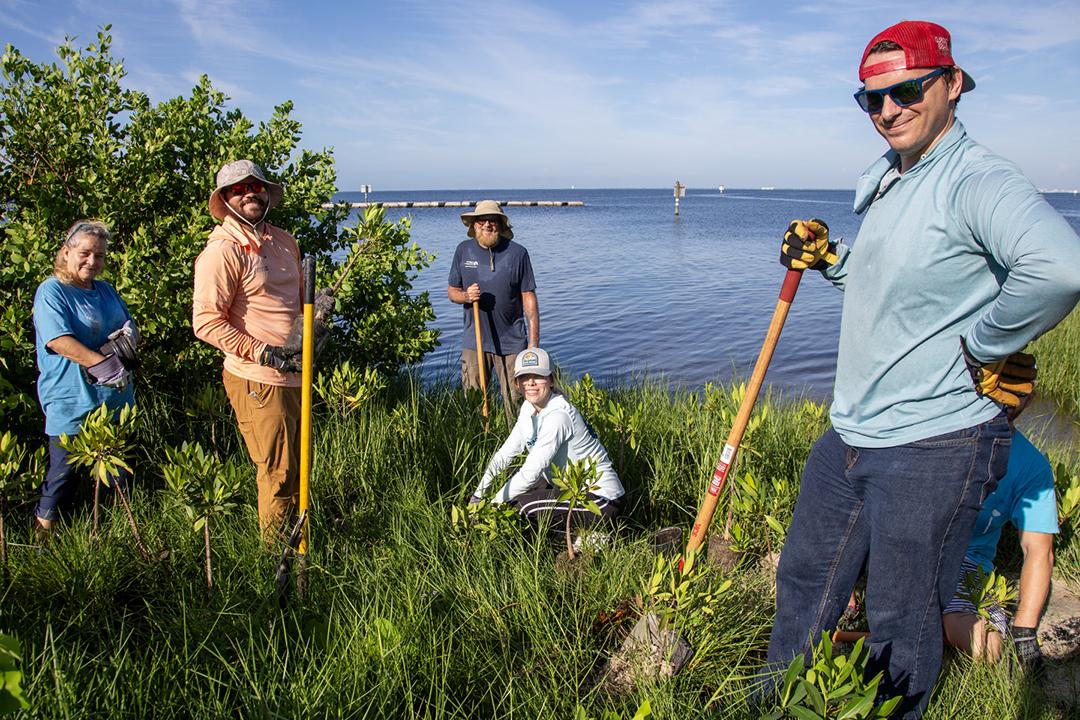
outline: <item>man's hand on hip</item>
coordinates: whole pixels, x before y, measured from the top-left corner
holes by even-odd
[[[961,339],[962,352],[977,393],[990,398],[1005,408],[1012,419],[1023,409],[1032,394],[1037,374],[1037,365],[1033,355],[1020,352],[1014,353],[1005,358],[983,363],[971,355],[963,338]]]

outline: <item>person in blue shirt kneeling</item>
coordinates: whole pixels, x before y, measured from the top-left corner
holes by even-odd
[[[944,610],[943,622],[947,643],[975,657],[995,661],[1001,656],[1004,637],[1011,637],[1019,660],[1026,665],[1037,667],[1042,658],[1036,637],[1040,617],[1049,593],[1053,562],[1053,536],[1058,530],[1053,471],[1046,459],[1021,432],[1016,432],[1013,437],[1007,471],[992,494],[984,501],[963,561],[957,592]],[[990,610],[992,628],[978,614],[971,602],[962,596],[966,578],[981,569],[988,574],[994,570],[994,560],[1002,529],[1008,521],[1018,529],[1023,562],[1020,578],[1018,604],[1011,625],[1003,607],[996,604]]]

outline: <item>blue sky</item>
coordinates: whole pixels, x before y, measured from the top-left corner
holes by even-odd
[[[311,2],[0,0],[0,38],[36,60],[53,60],[53,49],[68,34],[88,44],[100,26],[112,22],[115,54],[124,58],[130,85],[159,100],[187,93],[202,72],[253,120],[265,119],[275,104],[291,98],[304,128],[304,146],[335,148],[341,190],[369,182],[377,189],[580,187],[661,187],[679,179],[690,187],[848,187],[885,146],[850,96],[858,87],[856,67],[866,40],[900,18],[932,19],[951,29],[957,61],[974,76],[979,86],[964,98],[959,114],[972,136],[1017,163],[1040,188],[1080,188],[1080,2],[981,1],[884,3],[864,0],[805,2],[678,0],[647,2],[425,1]]]

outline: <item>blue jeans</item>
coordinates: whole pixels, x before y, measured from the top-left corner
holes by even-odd
[[[41,495],[34,514],[40,518],[52,521],[58,520],[62,514],[69,511],[74,499],[77,482],[82,475],[75,472],[77,468],[68,461],[69,453],[59,445],[60,436],[49,436],[49,469],[41,488]],[[110,485],[118,481],[127,490],[125,472],[121,471],[120,475],[110,478]],[[112,490],[103,484],[101,491],[106,498]]]
[[[777,608],[768,651],[768,671],[784,669],[797,654],[808,654],[823,632],[834,628],[865,564],[867,573],[866,609],[871,633],[869,675],[884,671],[878,697],[905,696],[899,710],[904,718],[919,718],[926,707],[942,661],[942,610],[954,592],[961,564],[980,507],[1006,470],[1012,431],[1003,415],[977,426],[899,446],[883,448],[849,447],[832,428],[817,441],[803,471],[799,496],[779,564],[777,579]]]

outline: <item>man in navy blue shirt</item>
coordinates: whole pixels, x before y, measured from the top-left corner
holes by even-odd
[[[464,306],[464,331],[461,363],[463,388],[467,390],[480,388],[478,362],[472,304],[479,303],[480,328],[487,375],[497,376],[505,413],[510,423],[515,422],[520,396],[511,379],[515,357],[524,349],[539,346],[539,314],[533,271],[527,249],[512,241],[513,233],[509,219],[494,199],[478,202],[473,211],[460,215],[470,240],[462,241],[456,249],[449,275],[448,297],[453,302]]]

